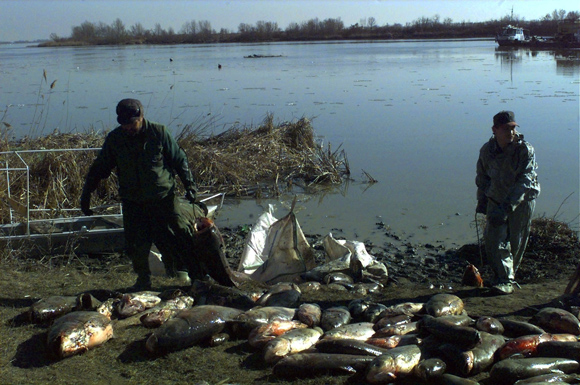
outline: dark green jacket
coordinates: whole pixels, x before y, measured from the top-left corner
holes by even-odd
[[[84,191],[90,193],[96,189],[100,180],[108,177],[115,168],[118,176],[119,192],[121,199],[140,203],[157,201],[175,192],[175,173],[179,176],[186,189],[195,189],[195,184],[188,166],[186,155],[164,125],[144,120],[142,131],[137,136],[130,136],[119,126],[108,134],[99,154],[90,168],[85,182]]]

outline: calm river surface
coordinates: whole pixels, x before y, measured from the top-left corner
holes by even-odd
[[[324,144],[341,145],[347,153],[354,180],[339,192],[321,197],[300,195],[296,211],[299,222],[306,233],[336,236],[354,240],[370,240],[380,245],[389,240],[375,223],[382,222],[411,243],[440,242],[449,247],[477,240],[472,224],[476,202],[474,179],[479,147],[491,137],[492,115],[505,108],[514,111],[522,133],[536,150],[542,192],[537,202],[536,215],[555,216],[578,229],[579,199],[579,127],[580,51],[559,53],[549,51],[499,50],[491,39],[463,41],[402,41],[274,44],[244,44],[67,48],[39,48],[22,45],[0,45],[0,120],[11,124],[13,137],[47,134],[55,129],[65,132],[115,128],[115,105],[121,98],[134,97],[143,101],[149,119],[167,124],[174,131],[212,116],[216,133],[236,123],[256,126],[271,112],[277,122],[308,117]],[[270,201],[233,203],[222,210],[217,225],[253,224],[270,202],[276,205],[275,217],[285,216],[291,197]],[[371,186],[365,184],[364,170],[380,182]],[[243,58],[250,55],[276,56],[265,58]]]

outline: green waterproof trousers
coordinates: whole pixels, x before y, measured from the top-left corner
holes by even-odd
[[[198,264],[185,260],[192,254],[193,242],[193,225],[195,218],[203,216],[203,212],[197,205],[193,205],[173,195],[171,195],[159,201],[140,203],[123,200],[123,216],[126,252],[132,263],[139,280],[146,281],[150,279],[149,255],[152,244],[155,243],[162,255],[163,262],[167,271],[181,270],[183,266],[187,266],[191,280],[203,278],[202,272]]]

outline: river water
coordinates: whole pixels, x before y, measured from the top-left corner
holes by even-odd
[[[112,129],[116,124],[115,106],[119,99],[132,97],[143,101],[148,119],[167,124],[176,133],[185,125],[210,120],[214,134],[236,123],[256,126],[271,112],[277,122],[308,117],[323,145],[341,146],[347,153],[353,180],[335,193],[318,196],[299,195],[295,213],[305,233],[324,235],[331,232],[336,236],[356,240],[370,240],[379,245],[392,241],[376,223],[382,223],[409,242],[440,244],[449,247],[476,240],[476,230],[473,225],[475,204],[475,167],[479,149],[491,136],[492,115],[505,108],[514,111],[522,133],[536,150],[542,192],[537,201],[536,216],[554,216],[577,229],[580,209],[579,154],[580,51],[562,52],[499,49],[492,40],[404,41],[153,46],[40,48],[23,45],[0,45],[0,121],[11,124],[11,136],[42,135],[57,129],[63,132]],[[269,204],[276,204],[275,217],[286,215],[292,196],[273,200],[229,202],[217,219],[219,227],[253,223]],[[367,186],[363,170],[380,182]],[[269,56],[260,58],[246,58],[252,55]]]

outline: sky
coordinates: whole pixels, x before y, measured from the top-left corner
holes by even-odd
[[[84,21],[109,24],[119,18],[127,28],[139,22],[146,29],[153,29],[158,22],[165,31],[171,28],[178,33],[187,21],[210,21],[212,29],[219,31],[222,27],[236,33],[240,23],[255,25],[256,21],[276,22],[282,30],[292,22],[300,23],[315,18],[322,20],[329,18],[340,18],[347,27],[373,16],[377,25],[411,22],[421,17],[432,17],[438,14],[441,21],[449,17],[455,22],[468,21],[473,22],[499,19],[512,13],[524,20],[536,20],[555,10],[580,11],[580,3],[576,0],[368,0],[350,1],[346,0],[0,0],[0,42],[10,41],[48,39],[53,32],[61,37],[70,37],[73,26],[80,26]]]

